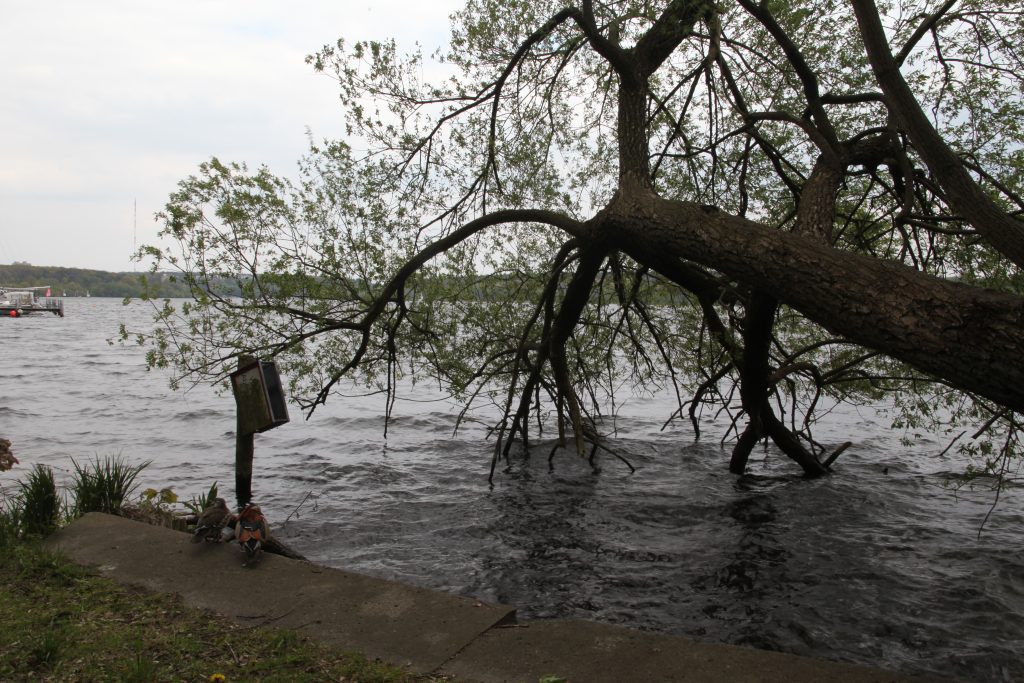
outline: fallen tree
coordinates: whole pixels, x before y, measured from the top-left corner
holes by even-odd
[[[723,407],[736,437],[730,468],[742,473],[753,445],[768,438],[812,476],[827,472],[826,447],[811,432],[822,395],[852,401],[892,393],[906,420],[980,426],[972,443],[996,467],[1017,449],[1017,412],[1024,408],[1022,341],[1024,238],[1022,176],[1022,11],[1010,2],[887,2],[852,0],[856,21],[843,3],[740,1],[730,8],[691,0],[575,4],[472,1],[455,18],[452,43],[436,83],[427,83],[422,55],[401,56],[393,42],[327,45],[308,60],[339,83],[351,138],[313,144],[298,184],[214,159],[180,184],[164,215],[170,247],[148,247],[157,267],[176,266],[193,289],[194,304],[160,309],[149,363],[176,366],[179,378],[221,380],[241,354],[275,355],[292,379],[291,393],[311,412],[349,375],[380,387],[390,407],[403,372],[430,376],[466,404],[495,402],[495,457],[547,427],[581,454],[609,447],[607,421],[624,382],[640,390],[671,388],[679,398],[675,417],[695,419],[705,405]],[[217,291],[223,277],[236,277],[241,300]]]

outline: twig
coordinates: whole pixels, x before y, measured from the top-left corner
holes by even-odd
[[[600,439],[593,439],[591,442],[595,450],[599,448],[606,451],[624,463],[629,469],[631,473],[635,473],[635,467],[630,462],[630,461],[613,449],[604,444]]]
[[[997,506],[1003,486],[1004,478],[1009,462],[1011,455],[1011,451],[1010,447],[1014,431],[1010,430],[1004,443],[1001,455],[1001,463],[997,481],[995,497],[978,530],[977,538],[980,540],[981,535],[987,522]]]
[[[293,516],[297,516],[299,510],[305,502],[309,499],[313,492],[314,491],[310,490],[291,513],[290,513],[282,523],[282,527],[288,523]]]
[[[940,457],[946,454],[953,446],[956,442],[966,434],[966,430],[960,432],[960,434],[950,441],[946,447],[939,453],[938,453],[936,457]]]

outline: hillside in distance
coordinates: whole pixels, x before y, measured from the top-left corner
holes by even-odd
[[[0,286],[9,288],[49,286],[53,296],[140,297],[148,284],[150,291],[161,297],[191,297],[187,285],[170,273],[141,273],[113,272],[75,268],[36,266],[25,263],[16,263],[9,265],[0,265]]]

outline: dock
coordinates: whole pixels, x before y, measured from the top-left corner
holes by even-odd
[[[50,287],[21,288],[17,289],[0,287],[0,316],[16,318],[37,313],[51,313],[60,317],[64,317],[64,306],[63,297],[50,297]],[[37,296],[34,290],[41,290],[46,289],[46,296]]]
[[[55,298],[38,300],[34,305],[25,305],[6,302],[0,302],[0,316],[9,317],[18,317],[31,314],[40,313],[52,313],[60,317],[64,317],[64,308],[62,299]]]

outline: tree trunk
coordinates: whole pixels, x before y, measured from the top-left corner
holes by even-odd
[[[764,409],[770,409],[766,402],[769,387],[767,382],[769,371],[770,345],[777,304],[774,299],[754,291],[750,294],[746,303],[742,334],[743,348],[739,374],[741,405],[748,418],[748,425],[734,447],[730,464],[730,471],[741,475],[745,470],[749,455],[753,448],[765,435],[762,420]]]
[[[828,472],[790,430],[776,417],[768,400],[771,384],[770,352],[775,315],[778,307],[777,301],[768,296],[755,292],[749,296],[743,331],[744,350],[740,370],[740,393],[742,406],[748,417],[748,425],[734,447],[730,463],[730,471],[741,475],[745,470],[749,456],[757,442],[767,436],[787,455],[802,467],[806,476],[815,477]]]
[[[663,199],[649,192],[621,195],[594,220],[602,223],[621,251],[661,272],[673,272],[681,261],[690,260],[716,270],[778,299],[832,332],[903,361],[924,372],[944,378],[959,387],[1016,410],[1024,410],[1024,364],[1020,363],[1024,322],[1024,299],[1017,296],[939,279],[902,265],[835,249],[814,238],[786,233],[700,205]]]

